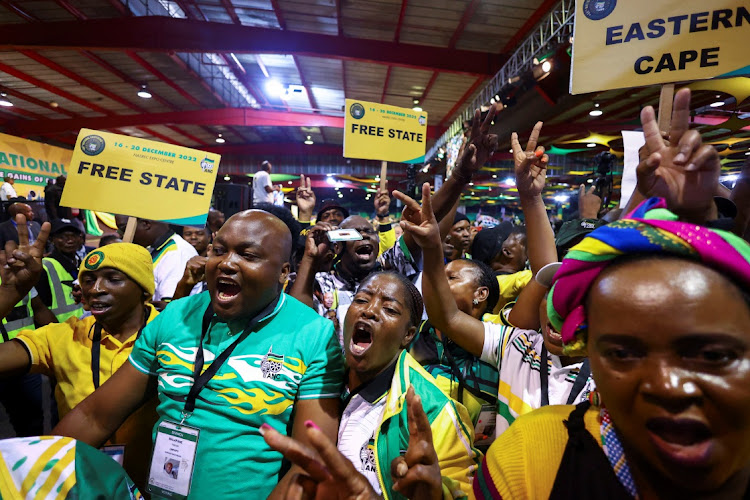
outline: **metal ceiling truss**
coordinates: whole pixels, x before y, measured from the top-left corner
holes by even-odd
[[[575,9],[575,0],[561,0],[540,23],[526,38],[502,67],[477,95],[474,99],[452,123],[426,154],[427,161],[436,156],[438,149],[442,147],[454,136],[462,131],[463,121],[472,119],[475,109],[488,105],[491,99],[509,85],[509,81],[526,73],[533,65],[533,60],[549,51],[551,47],[563,43],[567,43],[573,32],[573,25]]]

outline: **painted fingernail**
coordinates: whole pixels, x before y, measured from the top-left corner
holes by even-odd
[[[261,425],[259,429],[259,434],[260,432],[261,436],[264,436],[266,432],[272,428],[269,424],[265,424],[265,423]]]
[[[401,462],[397,465],[396,470],[396,472],[399,477],[403,477],[407,474],[408,470],[408,466],[403,462]]]
[[[308,420],[304,422],[304,425],[308,428],[313,428],[319,430],[321,429],[311,420]]]
[[[685,162],[686,158],[686,157],[683,153],[679,153],[675,156],[673,161],[677,163],[681,163]]]
[[[535,156],[538,157],[539,157],[543,156],[544,152],[542,150],[538,150],[535,152]]]

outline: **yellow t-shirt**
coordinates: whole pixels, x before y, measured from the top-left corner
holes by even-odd
[[[500,296],[493,312],[495,314],[499,314],[503,307],[509,302],[516,300],[518,296],[523,289],[530,281],[532,277],[532,270],[524,270],[513,274],[505,275],[498,275],[497,277],[499,288]]]
[[[91,364],[91,350],[95,318],[90,316],[82,319],[72,317],[62,323],[54,323],[35,330],[24,330],[16,338],[25,345],[31,357],[31,372],[44,374],[57,380],[55,395],[60,419],[94,391]],[[151,433],[158,416],[156,412],[157,398],[154,398],[130,416],[113,435],[108,444],[122,444],[126,446],[124,466],[139,488],[145,478],[150,459],[151,445]],[[135,331],[124,343],[102,330],[100,353],[100,385],[105,382],[127,361],[137,336]],[[152,305],[148,303],[149,312],[148,323],[159,314]]]

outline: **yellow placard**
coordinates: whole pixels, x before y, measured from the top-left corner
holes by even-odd
[[[79,134],[70,164],[68,177],[61,200],[62,205],[156,220],[183,225],[200,225],[205,224],[221,155],[168,144],[83,128]]]
[[[61,175],[67,175],[66,167],[70,162],[72,151],[57,147],[5,134],[0,134],[0,181],[7,176],[14,179],[14,188],[18,196],[26,197],[28,199],[40,199],[44,194],[44,188],[47,182]]]
[[[346,108],[344,142],[344,157],[349,158],[366,159],[419,164],[424,162],[427,128],[427,113],[378,103],[346,99]]]
[[[745,42],[750,41],[750,4],[744,0],[576,0],[575,26],[571,78],[571,94],[577,94],[614,89],[722,77],[750,75],[750,53]]]

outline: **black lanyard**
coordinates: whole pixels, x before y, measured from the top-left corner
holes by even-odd
[[[102,335],[102,326],[97,321],[94,326],[94,331],[92,340],[91,355],[91,361],[92,379],[95,391],[100,385],[100,347]],[[138,338],[145,327],[150,316],[150,309],[146,308],[144,323],[137,333],[136,338]]]
[[[589,361],[587,357],[583,362],[574,382],[566,404],[571,405],[583,389],[591,373]],[[545,406],[549,405],[549,384],[548,380],[549,376],[548,369],[548,353],[545,345],[542,346],[540,369],[541,387],[541,406]]]
[[[193,376],[194,382],[186,398],[182,417],[183,421],[194,412],[197,397],[200,392],[226,361],[236,347],[251,334],[253,330],[258,324],[267,319],[276,307],[282,295],[279,295],[262,311],[256,316],[250,320],[245,328],[235,341],[224,350],[211,364],[204,372],[203,369],[204,362],[203,347],[203,341],[209,329],[214,313],[213,306],[209,304],[204,314],[202,322],[202,329],[195,360]]]

